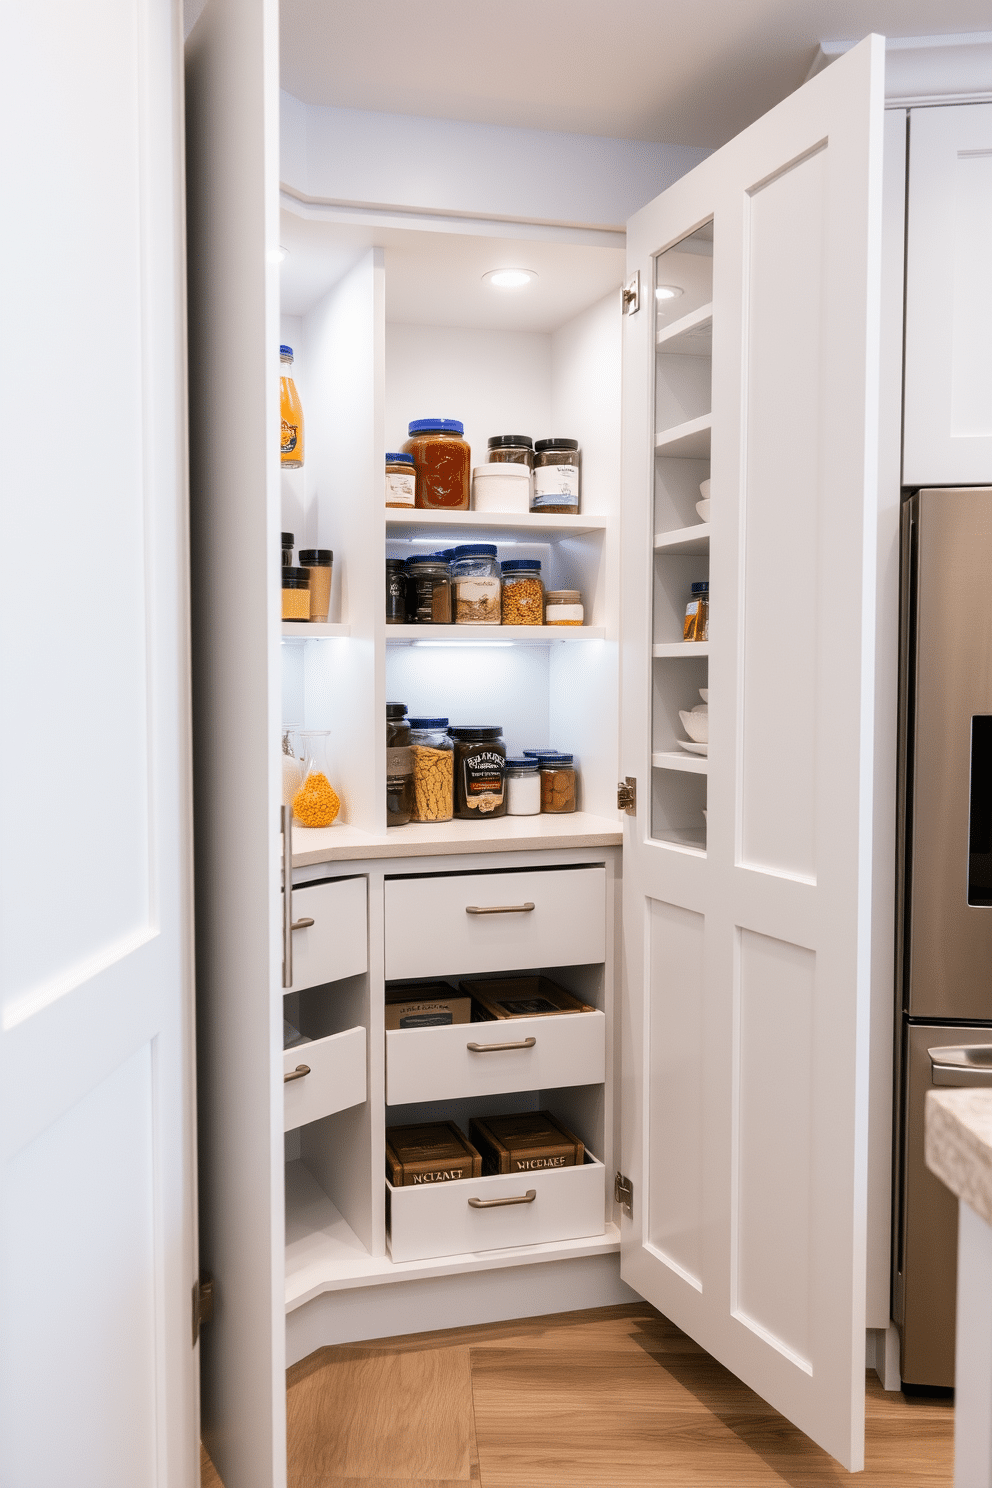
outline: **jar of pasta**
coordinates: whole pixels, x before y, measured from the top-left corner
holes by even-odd
[[[544,592],[541,576],[541,564],[539,560],[529,559],[514,559],[501,563],[502,591],[501,615],[502,625],[542,625],[544,621]]]
[[[457,624],[496,625],[501,624],[501,581],[496,545],[479,543],[461,545],[456,548],[451,566],[451,580],[454,604],[454,619]]]
[[[464,438],[464,426],[460,421],[445,419],[422,419],[409,422],[409,436],[402,451],[412,456],[416,477],[415,507],[423,509],[468,510],[470,504],[471,450]]]
[[[453,812],[454,743],[448,732],[448,719],[439,717],[418,717],[409,719],[413,778],[413,808],[411,818],[413,822],[426,823],[451,821]]]

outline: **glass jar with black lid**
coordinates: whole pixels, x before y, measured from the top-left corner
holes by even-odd
[[[385,618],[386,624],[404,624],[407,620],[407,576],[406,563],[404,559],[387,558],[385,562],[386,575],[386,591]]]
[[[448,730],[454,741],[454,813],[456,818],[475,821],[505,816],[507,810],[506,795],[506,748],[501,726],[494,725],[452,726]]]
[[[533,464],[534,472],[530,510],[551,514],[578,514],[580,505],[580,473],[581,459],[578,441],[562,437],[536,441]]]
[[[488,438],[488,463],[517,463],[532,467],[534,459],[533,442],[531,437],[516,435],[501,435]]]
[[[452,603],[449,565],[437,555],[423,555],[407,559],[405,564],[407,593],[407,618],[410,623],[425,624],[450,624],[452,620]]]
[[[410,821],[414,808],[413,763],[410,726],[406,720],[407,708],[404,703],[386,703],[386,827],[405,825]]]

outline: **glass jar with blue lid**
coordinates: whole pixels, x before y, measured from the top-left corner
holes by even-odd
[[[459,420],[428,418],[409,422],[409,437],[403,447],[403,452],[412,456],[416,475],[416,506],[421,509],[468,510],[470,505],[471,461],[470,445],[464,440],[464,426]]]
[[[542,625],[544,621],[544,589],[541,577],[541,561],[536,559],[514,559],[505,561],[501,565],[502,588],[501,619],[503,625]]]
[[[478,543],[460,545],[455,548],[451,568],[451,582],[453,594],[455,622],[459,624],[486,625],[499,625],[501,621],[501,579],[496,546],[492,544]]]

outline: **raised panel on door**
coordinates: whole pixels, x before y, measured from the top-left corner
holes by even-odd
[[[986,484],[992,481],[992,252],[992,103],[913,109],[910,113],[906,268],[905,389],[903,484],[916,486]]]
[[[883,89],[883,43],[871,37],[690,173],[628,223],[628,273],[641,272],[641,309],[625,319],[624,654],[621,773],[638,779],[637,816],[625,818],[623,926],[627,1013],[623,1029],[623,1172],[633,1181],[633,1214],[622,1217],[622,1276],[793,1422],[852,1470],[863,1463],[868,1021],[871,941],[871,794]],[[678,638],[692,583],[708,582],[709,630],[704,644]]]

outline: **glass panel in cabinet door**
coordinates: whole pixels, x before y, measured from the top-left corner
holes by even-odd
[[[654,565],[652,607],[653,668],[651,834],[653,839],[700,851],[705,850],[708,719],[707,689],[709,548],[709,496],[712,369],[713,224],[712,219],[655,257],[652,301],[654,308]]]

